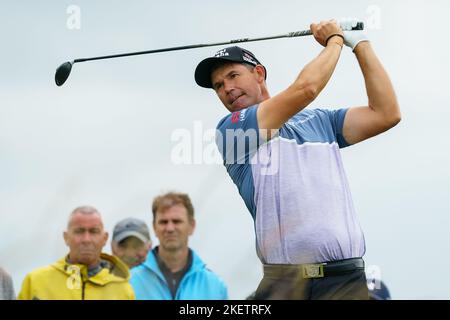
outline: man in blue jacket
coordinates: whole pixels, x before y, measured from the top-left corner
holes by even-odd
[[[132,276],[130,282],[135,292],[136,299],[143,300],[205,300],[209,299],[216,300],[228,299],[227,287],[217,275],[207,268],[205,264],[195,252],[188,247],[188,239],[195,229],[194,210],[188,194],[170,192],[155,198],[152,205],[153,219],[153,225],[156,236],[159,240],[160,244],[151,251],[143,264],[132,269]]]

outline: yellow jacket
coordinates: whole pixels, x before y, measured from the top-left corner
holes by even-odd
[[[127,266],[117,258],[106,254],[101,254],[101,260],[107,263],[108,268],[104,268],[97,274],[89,278],[87,275],[87,268],[85,265],[71,264],[67,263],[64,257],[52,265],[38,269],[28,274],[23,281],[21,291],[18,296],[18,299],[23,300],[39,299],[48,300],[135,300],[133,289],[129,283],[130,274]]]

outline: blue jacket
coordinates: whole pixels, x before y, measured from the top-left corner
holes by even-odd
[[[205,264],[196,253],[192,249],[192,264],[190,268],[182,279],[176,293],[175,300],[223,300],[228,299],[227,287],[219,277],[207,268]],[[132,273],[130,282],[135,292],[136,300],[172,300],[173,298],[164,276],[158,266],[155,254],[155,248],[148,255],[147,260],[142,264],[132,269]]]

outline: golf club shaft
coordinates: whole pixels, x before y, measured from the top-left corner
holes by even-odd
[[[311,30],[305,30],[303,31],[298,31],[280,35],[264,37],[256,38],[249,38],[237,39],[229,41],[221,42],[206,44],[201,44],[182,46],[165,48],[152,50],[129,53],[111,55],[95,57],[75,59],[73,63],[97,60],[116,58],[122,57],[139,55],[156,53],[172,51],[184,50],[198,48],[215,46],[233,44],[248,42],[277,39],[282,38],[289,38],[294,37],[307,36],[312,35]],[[364,26],[363,22],[358,22],[357,26],[352,30],[363,30]]]

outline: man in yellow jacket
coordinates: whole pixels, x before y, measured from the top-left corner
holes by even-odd
[[[105,245],[109,235],[104,229],[100,213],[94,208],[89,206],[77,207],[71,214],[67,229],[64,233],[64,240],[69,249],[69,254],[52,265],[38,269],[28,274],[23,282],[21,291],[17,299],[28,300],[32,299],[59,300],[131,300],[135,298],[133,290],[128,281],[130,276],[128,267],[116,257],[101,253],[102,249]]]

